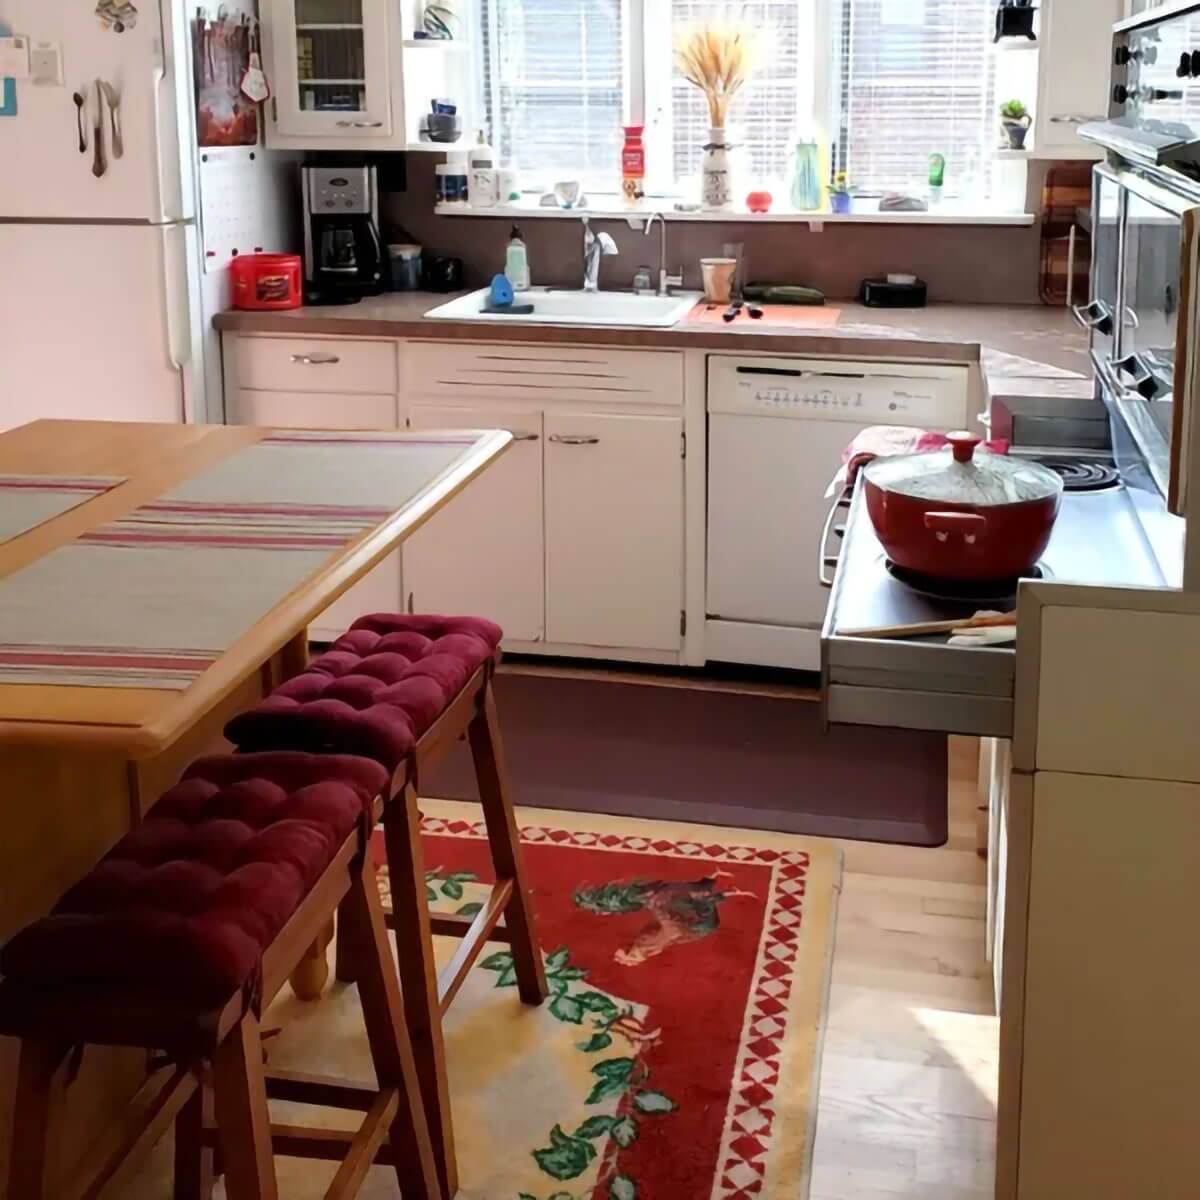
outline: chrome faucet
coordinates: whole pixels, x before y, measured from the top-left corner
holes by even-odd
[[[610,234],[603,232],[596,232],[591,229],[589,217],[585,214],[582,218],[584,231],[583,266],[583,292],[593,293],[598,291],[598,280],[601,256],[615,256],[620,252]]]
[[[649,236],[655,220],[660,222],[660,262],[659,266],[657,296],[668,296],[671,287],[681,287],[683,282],[682,271],[675,275],[669,274],[667,267],[667,224],[661,211],[652,214],[646,222],[643,232],[644,236]]]

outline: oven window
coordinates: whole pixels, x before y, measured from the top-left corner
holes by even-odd
[[[1149,399],[1154,421],[1166,434],[1170,428],[1170,399],[1174,384],[1174,365],[1177,323],[1179,318],[1182,250],[1182,227],[1178,215],[1130,193],[1127,200],[1124,277],[1124,305],[1120,349],[1121,379]]]

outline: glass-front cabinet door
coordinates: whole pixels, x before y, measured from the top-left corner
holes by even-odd
[[[341,137],[347,140],[389,136],[392,131],[388,0],[270,0],[270,36],[275,73],[276,126],[280,135]],[[392,52],[398,56],[402,51],[397,45]]]

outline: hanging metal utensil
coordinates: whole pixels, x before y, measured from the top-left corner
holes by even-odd
[[[104,145],[103,112],[104,98],[100,80],[98,78],[95,82],[96,104],[95,120],[93,128],[94,143],[93,148],[94,153],[93,158],[92,173],[97,178],[103,177],[107,169],[107,160]]]
[[[119,159],[123,157],[123,140],[120,117],[121,95],[109,81],[101,81],[101,86],[109,107],[112,154],[114,158]]]
[[[80,154],[85,154],[88,148],[84,116],[84,112],[87,102],[84,93],[77,91],[73,94],[73,100],[76,107],[78,142],[78,150]]]

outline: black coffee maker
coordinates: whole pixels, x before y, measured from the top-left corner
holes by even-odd
[[[302,168],[304,219],[305,303],[312,304],[352,303],[383,290],[384,258],[379,232],[377,172],[375,166],[306,166]]]

